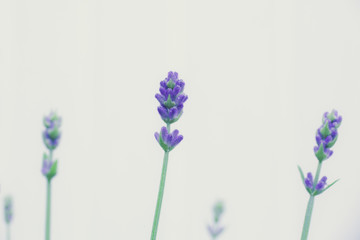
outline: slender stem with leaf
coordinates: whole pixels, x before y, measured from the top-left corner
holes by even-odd
[[[53,151],[58,147],[61,135],[60,129],[62,120],[56,113],[52,112],[47,116],[45,116],[43,121],[45,128],[43,135],[43,140],[49,152],[48,156],[45,152],[43,159],[42,173],[45,177],[47,181],[46,206],[45,233],[45,240],[50,240],[51,204],[51,181],[53,177],[57,174],[57,166],[58,162],[53,160]]]
[[[169,151],[165,151],[164,155],[162,171],[159,189],[156,207],[153,224],[151,238],[151,240],[155,240],[156,238],[157,232],[160,216],[161,209],[165,186],[166,177],[168,161],[169,157]],[[167,129],[169,133],[170,131],[170,124],[167,124]]]
[[[165,185],[167,169],[169,157],[169,152],[173,149],[183,140],[183,136],[179,135],[179,131],[177,129],[170,133],[170,124],[171,124],[179,120],[183,113],[183,105],[188,97],[183,92],[185,84],[184,81],[178,78],[178,73],[170,71],[167,78],[160,82],[159,94],[158,92],[155,97],[159,102],[158,111],[162,119],[166,123],[166,127],[162,127],[160,132],[155,132],[155,138],[164,151],[164,155],[162,171],[158,195],[151,234],[151,240],[156,240],[157,232],[158,228]]]
[[[298,167],[301,177],[303,183],[306,189],[310,196],[307,207],[302,231],[301,240],[307,240],[308,237],[312,213],[314,206],[315,196],[323,193],[337,182],[338,180],[335,181],[328,186],[326,182],[328,177],[324,176],[320,179],[320,174],[323,161],[331,157],[334,152],[329,148],[332,148],[336,142],[338,137],[338,132],[337,130],[341,124],[342,118],[335,109],[331,113],[327,112],[323,114],[322,125],[317,129],[316,134],[316,142],[317,144],[314,148],[314,153],[318,160],[318,165],[314,180],[311,172],[308,172],[306,178],[305,177],[303,172],[300,167]]]
[[[312,214],[314,204],[315,196],[311,195],[310,196],[308,203],[306,212],[305,217],[302,233],[301,240],[307,240],[308,235],[309,231]],[[319,162],[317,169],[313,186],[315,188],[319,178],[322,164],[323,163]]]
[[[50,230],[51,212],[51,179],[49,178],[47,178],[47,186],[46,209],[46,215],[45,232],[45,240],[50,240]],[[51,162],[52,160],[52,150],[50,150],[49,153],[49,158]]]

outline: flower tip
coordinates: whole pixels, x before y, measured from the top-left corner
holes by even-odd
[[[154,134],[156,140],[159,142],[159,134],[160,133],[156,132]]]

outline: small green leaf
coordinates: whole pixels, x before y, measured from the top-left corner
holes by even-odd
[[[167,84],[167,87],[171,88],[172,90],[175,86],[175,84],[171,78]]]
[[[300,166],[298,164],[298,169],[300,173],[302,180],[302,181],[304,185],[305,178],[302,170]]]
[[[326,137],[330,135],[331,133],[331,132],[328,125],[329,123],[327,120],[325,124],[320,130],[320,131],[323,137]]]
[[[334,139],[330,142],[328,143],[326,147],[329,148],[330,148],[336,143],[337,139],[338,136],[336,135]]]
[[[322,192],[326,191],[328,189],[332,186],[341,179],[338,179],[336,180],[325,188],[324,188]]]
[[[315,154],[319,161],[320,162],[321,162],[327,158],[327,156],[324,151],[324,147],[322,142],[321,145],[320,145],[318,150]]]
[[[305,179],[304,174],[300,166],[298,164],[298,170],[299,170],[302,181],[303,184],[305,188],[310,195],[312,195],[312,193],[310,189],[306,187],[305,183]]]
[[[170,94],[169,94],[166,102],[164,102],[164,105],[169,109],[175,106],[176,105],[175,102],[172,101]]]
[[[159,139],[159,143],[161,147],[162,147],[164,151],[168,151],[170,149],[168,147],[163,140],[161,135],[160,133]]]
[[[59,134],[59,130],[56,126],[52,131],[49,132],[49,135],[51,139],[56,139],[58,137],[60,133]]]
[[[47,175],[47,177],[50,181],[57,173],[57,159],[53,164],[50,170]]]

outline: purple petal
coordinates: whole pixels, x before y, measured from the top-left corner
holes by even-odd
[[[174,119],[175,117],[176,115],[177,117],[178,109],[176,107],[172,107],[169,111],[169,119]]]
[[[172,99],[175,100],[176,96],[179,94],[181,89],[180,86],[175,86],[172,92]]]
[[[312,183],[313,181],[313,177],[311,172],[309,172],[307,173],[307,177]]]
[[[322,177],[320,181],[324,182],[325,184],[327,180],[327,177],[325,176],[323,177]]]
[[[166,127],[162,127],[161,130],[161,136],[164,141],[166,141],[168,134],[167,128]]]
[[[163,95],[165,99],[166,93],[167,93],[166,88],[161,86],[159,89],[159,90],[162,96]]]
[[[180,92],[183,92],[185,86],[185,82],[183,80],[179,80],[177,83],[178,86],[180,86]]]
[[[321,137],[319,134],[316,134],[316,141],[319,146],[321,143],[322,138]]]
[[[327,158],[331,157],[333,153],[333,151],[327,148],[326,149],[325,147],[324,152],[327,156]]]
[[[159,106],[158,109],[158,111],[161,117],[164,119],[168,118],[168,112],[166,108],[162,106]]]
[[[155,132],[154,136],[155,136],[156,139],[159,143],[159,137],[160,137],[159,133]]]
[[[158,94],[156,94],[155,97],[159,102],[159,103],[163,105],[164,101],[166,100],[162,95]]]
[[[175,147],[177,145],[183,140],[183,136],[181,135],[180,135],[175,139],[173,140],[172,145],[173,146]]]
[[[313,185],[311,181],[310,180],[306,178],[304,181],[305,184],[307,188],[308,188],[312,189]]]
[[[179,133],[179,130],[175,129],[172,134],[175,139],[178,135]]]

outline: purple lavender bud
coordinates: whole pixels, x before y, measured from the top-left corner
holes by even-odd
[[[306,187],[310,189],[314,188],[313,187],[313,177],[310,171],[307,175],[307,176],[304,181]]]
[[[155,137],[158,142],[163,149],[167,152],[171,151],[174,148],[183,140],[183,136],[181,135],[179,135],[179,131],[177,130],[175,130],[171,133],[169,133],[166,127],[162,127],[160,133],[155,132]]]
[[[59,129],[61,125],[61,118],[57,116],[57,114],[53,112],[52,111],[49,115],[44,117],[44,123],[45,129],[43,132],[43,139],[46,146],[49,150],[54,150],[59,144],[61,134]]]
[[[329,158],[333,153],[333,151],[329,149],[334,145],[338,137],[338,132],[337,130],[339,126],[340,126],[342,121],[342,117],[338,115],[338,111],[334,110],[330,113],[326,112],[323,116],[323,123],[321,127],[316,131],[316,140],[317,146],[314,147],[314,151],[316,156],[320,162]]]
[[[57,161],[54,161],[47,156],[48,155],[44,153],[43,160],[42,170],[41,171],[44,176],[48,179],[51,180],[57,173]]]
[[[13,218],[13,202],[11,197],[6,197],[5,200],[4,206],[4,210],[5,222],[8,224],[10,224]]]
[[[189,98],[183,92],[185,84],[183,80],[178,79],[178,72],[169,72],[168,77],[164,80],[160,82],[160,90],[159,88],[160,95],[158,92],[154,97],[159,101],[160,105],[158,108],[158,111],[163,121],[169,124],[176,122],[181,116],[183,111],[183,105],[185,101]]]
[[[323,190],[326,184],[327,178],[326,176],[322,177],[321,179],[316,186],[316,190],[319,191]]]
[[[219,226],[215,226],[217,225],[212,226],[208,225],[207,228],[209,233],[214,240],[216,238],[223,232],[224,228],[225,227]]]

